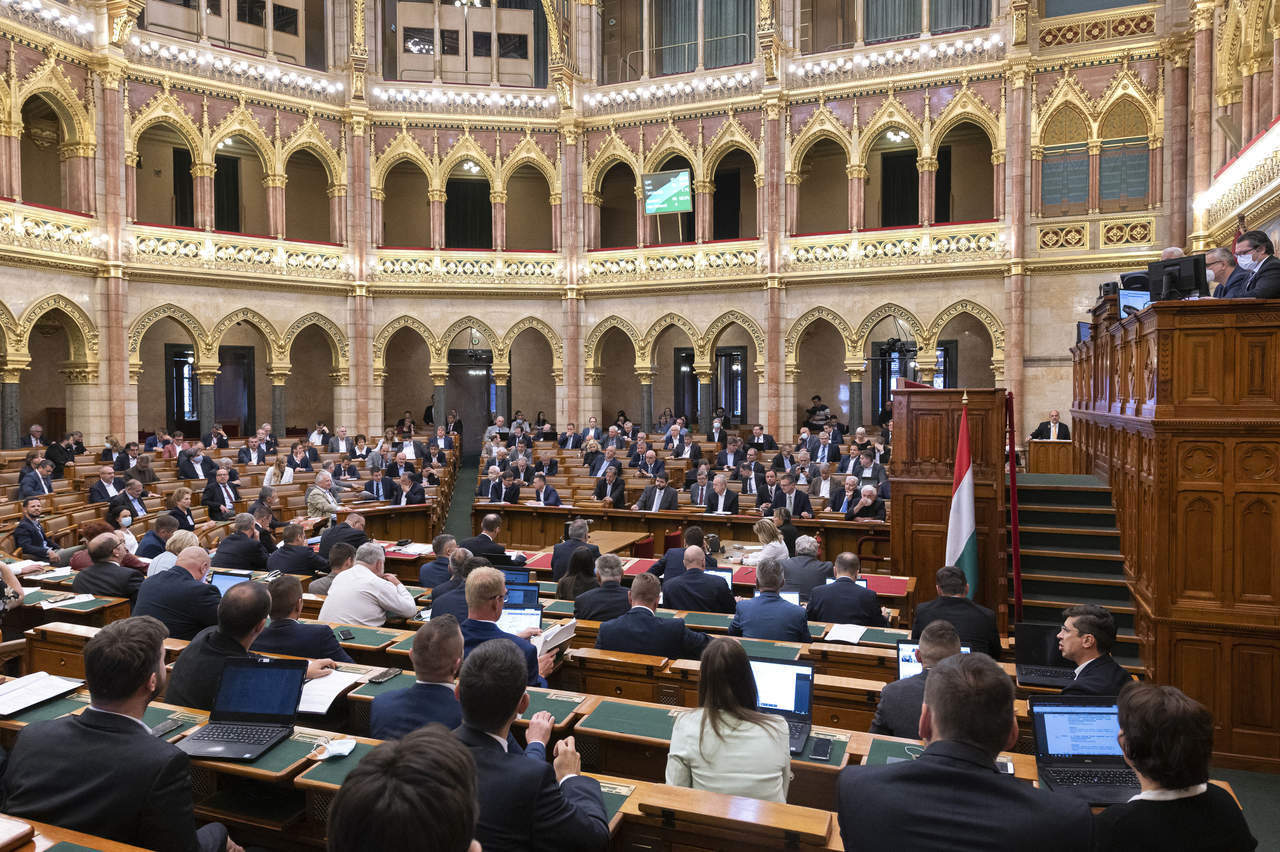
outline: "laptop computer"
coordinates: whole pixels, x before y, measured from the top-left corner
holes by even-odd
[[[530,628],[541,628],[542,618],[542,606],[536,603],[531,606],[525,606],[505,608],[499,618],[497,624],[500,629],[511,634],[518,634],[523,630]]]
[[[218,589],[220,594],[224,596],[231,587],[243,582],[251,580],[249,576],[216,572],[210,573],[210,583]]]
[[[1063,657],[1058,648],[1057,635],[1060,629],[1057,625],[1022,622],[1014,624],[1016,675],[1018,685],[1062,688],[1073,681],[1075,666]]]
[[[783,599],[793,604],[799,605],[801,601],[800,594],[799,592],[788,592],[784,591],[779,593]]]
[[[758,698],[757,711],[781,716],[787,721],[789,729],[789,747],[792,754],[802,754],[811,729],[813,666],[801,663],[790,663],[752,659],[750,663],[756,683]]]
[[[1140,791],[1138,778],[1125,763],[1117,737],[1119,731],[1117,699],[1113,697],[1085,696],[1032,696],[1030,700],[1030,715],[1035,738],[1037,763],[1041,784],[1048,788],[1084,799],[1090,805],[1101,806],[1125,802]]]
[[[526,608],[538,605],[539,587],[536,583],[522,582],[524,583],[506,583],[507,592],[503,607],[518,608]]]
[[[506,568],[498,568],[503,574],[508,587],[518,584],[528,584],[531,582],[529,569],[522,570]]]
[[[178,743],[179,748],[191,756],[224,760],[253,761],[277,743],[291,735],[304,684],[308,661],[246,657],[226,659],[208,725]]]
[[[732,590],[733,580],[733,570],[706,569],[707,574],[718,577],[724,581]]]
[[[898,674],[899,681],[920,674],[923,670],[923,665],[916,657],[916,653],[919,647],[919,642],[899,640],[897,644]],[[961,652],[967,654],[971,652],[971,647],[961,645]]]
[[[864,578],[860,577],[854,579],[855,584],[863,588],[868,588],[868,581]],[[829,578],[825,581],[825,585],[829,585],[835,582],[837,578]]]

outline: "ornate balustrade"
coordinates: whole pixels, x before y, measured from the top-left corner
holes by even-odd
[[[134,224],[130,227],[126,254],[131,263],[138,266],[152,265],[201,271],[240,273],[255,276],[270,276],[347,281],[352,278],[352,262],[345,248],[340,247],[235,234],[215,233]]]
[[[664,280],[710,279],[740,277],[761,271],[764,267],[764,246],[759,240],[688,244],[588,252],[582,262],[581,281],[588,284]]]
[[[62,257],[94,261],[104,256],[103,250],[104,240],[93,217],[8,201],[0,201],[0,245],[6,252],[39,255],[57,255]]]
[[[887,267],[996,260],[1008,255],[1001,223],[989,223],[953,225],[791,237],[784,251],[784,269],[797,272],[849,270],[867,267]]]
[[[492,285],[498,282],[514,285],[562,285],[565,279],[563,258],[556,253],[542,252],[435,251],[421,249],[383,249],[376,251],[370,270],[370,281],[431,284],[473,284]]]

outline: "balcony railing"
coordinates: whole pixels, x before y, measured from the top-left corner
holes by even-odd
[[[0,201],[0,245],[12,249],[27,250],[34,253],[47,253],[87,259],[103,258],[103,237],[99,235],[95,218],[86,215],[9,201]]]
[[[703,244],[685,244],[637,249],[633,248],[589,252],[582,264],[583,283],[603,283],[676,279],[709,279],[735,277],[751,274],[762,270],[765,262],[764,249],[759,240]]]
[[[549,252],[434,251],[423,249],[383,249],[376,250],[370,277],[373,281],[430,284],[473,283],[491,285],[498,283],[513,285],[562,285],[564,281],[564,262],[558,254]]]
[[[344,281],[351,279],[352,264],[346,250],[340,247],[223,233],[208,233],[192,230],[135,224],[129,227],[131,260],[135,263],[209,271]]]
[[[1002,226],[996,222],[911,228],[791,237],[784,252],[784,268],[790,271],[846,270],[859,267],[878,267],[993,260],[1008,256]]]

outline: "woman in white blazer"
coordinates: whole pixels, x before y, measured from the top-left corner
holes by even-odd
[[[756,565],[766,558],[774,558],[780,561],[786,560],[790,556],[781,532],[772,519],[762,518],[753,525],[753,529],[763,547],[741,559],[744,565]]]

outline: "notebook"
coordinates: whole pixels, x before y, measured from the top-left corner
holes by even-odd
[[[224,760],[253,761],[273,746],[291,735],[304,684],[308,661],[245,657],[226,659],[208,724],[179,743],[179,748],[191,756]]]
[[[1081,696],[1057,696],[1041,698],[1032,696],[1029,706],[1036,747],[1037,765],[1041,784],[1051,789],[1081,798],[1094,807],[1126,802],[1141,790],[1137,778],[1125,762],[1117,737],[1119,732],[1117,700],[1113,697]]]
[[[505,608],[497,622],[498,627],[505,632],[512,634],[518,634],[522,631],[531,628],[541,628],[542,614],[542,609],[540,605],[520,607]]]
[[[803,752],[811,727],[813,666],[801,663],[789,663],[751,659],[750,663],[756,683],[758,698],[757,709],[761,712],[779,715],[787,721],[789,729],[790,750],[793,755]]]

